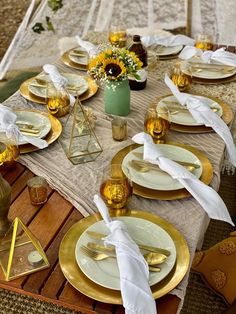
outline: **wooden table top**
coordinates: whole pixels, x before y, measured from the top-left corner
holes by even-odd
[[[33,206],[30,201],[27,186],[27,181],[35,175],[22,165],[17,162],[16,167],[3,171],[0,167],[0,171],[4,177],[12,185],[12,201],[9,213],[9,219],[12,220],[18,216],[23,222],[32,232],[40,242],[48,258],[50,264],[50,268],[7,282],[4,278],[2,271],[0,271],[0,287],[6,289],[22,294],[34,297],[38,299],[56,304],[74,310],[89,314],[91,313],[118,314],[125,313],[124,308],[120,306],[98,302],[84,295],[72,287],[65,278],[61,270],[58,259],[58,253],[60,244],[63,237],[71,226],[84,217],[73,206],[55,191],[49,188],[49,195],[48,200],[43,206],[39,207]],[[180,299],[175,296],[169,294],[157,300],[157,310],[159,314],[176,314]]]

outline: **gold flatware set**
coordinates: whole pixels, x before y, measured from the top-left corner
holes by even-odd
[[[181,104],[179,102],[175,101],[162,100],[162,102],[167,105],[168,105],[169,110],[174,110],[169,113],[173,114],[171,115],[176,114],[180,112],[187,112],[189,111],[187,107],[181,106]],[[210,107],[213,112],[217,112],[221,109],[220,108],[212,107]]]
[[[149,251],[143,255],[148,264],[150,272],[161,272],[160,264],[164,263],[170,254],[168,250],[147,245],[137,244],[141,250]],[[110,258],[116,258],[116,254],[115,247],[110,245],[111,246],[106,246],[103,244],[91,242],[88,242],[86,246],[84,245],[80,246],[80,251],[85,255],[93,260],[98,261],[104,260]],[[99,240],[107,236],[105,234],[99,233],[91,231],[85,232],[92,238]]]
[[[175,162],[183,166],[188,167],[194,167],[192,168],[196,169],[200,168],[200,165],[198,164],[182,161],[176,160],[172,160]],[[147,161],[142,160],[138,160],[136,161],[144,166],[149,166],[147,165],[158,167],[158,165],[156,165],[152,164]],[[134,156],[139,158],[143,158],[143,154],[142,153],[134,152],[133,153]]]

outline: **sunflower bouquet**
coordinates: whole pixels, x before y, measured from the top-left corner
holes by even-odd
[[[139,59],[134,52],[131,52],[123,48],[111,47],[103,51],[89,61],[88,71],[91,76],[102,83],[109,82],[114,82],[126,80],[128,77],[128,75],[131,75],[138,79],[139,77],[137,71],[141,69],[143,63]]]

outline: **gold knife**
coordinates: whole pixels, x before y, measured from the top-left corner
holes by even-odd
[[[168,250],[151,246],[145,245],[139,243],[135,243],[139,246],[140,249],[148,250],[146,251],[154,252],[166,255],[167,256],[168,256],[172,253]],[[85,232],[92,238],[100,240],[108,235],[91,231],[90,231]]]
[[[179,164],[183,166],[187,166],[194,167],[196,169],[200,168],[200,165],[198,164],[187,162],[175,160],[172,160]],[[133,155],[139,158],[143,158],[143,154],[142,153],[134,152],[133,151]],[[148,166],[148,163],[150,166],[150,163],[146,161],[142,160],[145,164],[146,162]]]

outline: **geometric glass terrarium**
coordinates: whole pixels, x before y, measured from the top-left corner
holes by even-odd
[[[102,151],[102,148],[91,126],[87,115],[83,108],[78,96],[72,110],[63,128],[59,141],[61,145],[64,150],[67,157],[74,165],[78,164],[93,161],[99,156]]]
[[[0,241],[0,261],[3,272],[7,281],[44,269],[49,267],[50,265],[46,256],[39,242],[27,227],[23,223],[17,216],[8,231],[5,235]]]

